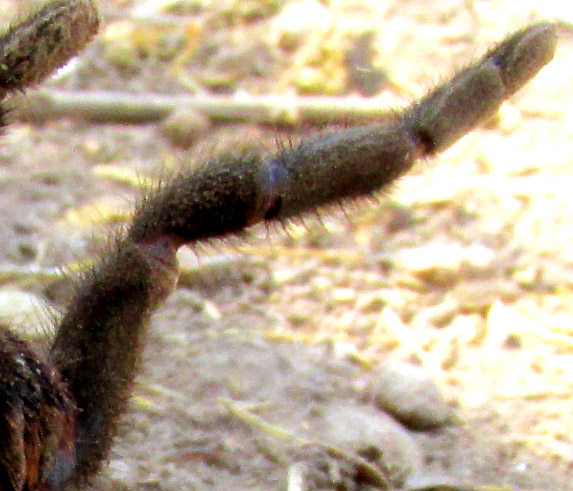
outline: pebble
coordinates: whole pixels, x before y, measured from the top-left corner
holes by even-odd
[[[204,136],[211,126],[211,122],[207,115],[199,111],[188,108],[181,108],[173,111],[160,125],[160,133],[173,145],[179,148],[188,149],[195,143]]]
[[[349,402],[325,407],[316,427],[316,432],[321,435],[321,440],[356,455],[364,455],[373,465],[382,469],[387,468],[391,470],[391,480],[399,486],[408,478],[419,473],[423,467],[422,451],[415,439],[405,428],[388,415],[370,406],[354,405]],[[382,465],[378,466],[369,456],[378,453],[379,450],[379,460]]]
[[[413,430],[428,430],[437,429],[452,423],[454,419],[453,411],[446,402],[435,384],[424,369],[411,363],[389,361],[383,363],[372,372],[372,379],[368,387],[370,394],[378,408],[391,415],[407,427]]]

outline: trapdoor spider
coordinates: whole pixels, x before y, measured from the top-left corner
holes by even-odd
[[[552,58],[556,43],[556,29],[551,23],[537,23],[512,34],[478,60],[398,114],[392,124],[375,124],[325,132],[269,156],[246,151],[238,155],[220,155],[164,184],[140,202],[129,225],[98,264],[85,273],[66,312],[57,327],[48,357],[41,357],[9,330],[0,330],[0,490],[60,489],[85,485],[103,465],[117,430],[117,420],[125,409],[139,360],[147,323],[153,311],[174,288],[178,276],[176,254],[178,248],[203,240],[238,233],[257,222],[274,220],[279,222],[333,203],[373,195],[408,171],[416,160],[441,152],[492,114]],[[82,49],[97,31],[99,20],[93,0],[54,0],[9,30],[0,38],[0,97],[38,83]]]

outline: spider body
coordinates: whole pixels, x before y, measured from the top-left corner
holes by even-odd
[[[399,114],[392,124],[375,124],[326,132],[272,155],[261,155],[254,151],[217,157],[161,186],[140,203],[130,224],[99,264],[85,274],[58,328],[47,359],[40,358],[10,331],[0,331],[0,489],[60,489],[85,483],[101,468],[116,433],[118,417],[124,412],[133,379],[137,373],[146,325],[152,313],[173,288],[177,278],[177,248],[202,240],[235,234],[260,221],[285,220],[324,206],[376,193],[407,172],[418,159],[441,152],[498,110],[500,104],[529,80],[552,58],[556,43],[556,31],[551,23],[539,23],[514,33],[478,60]],[[21,24],[13,26],[0,41],[0,87],[3,95],[39,82],[83,47],[97,29],[97,12],[91,0],[61,0],[50,3]],[[46,49],[36,50],[37,39],[45,40]]]

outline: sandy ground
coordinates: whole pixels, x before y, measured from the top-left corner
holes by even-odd
[[[572,222],[573,147],[572,102],[573,30],[564,22],[557,58],[529,85],[501,109],[499,116],[436,159],[422,164],[378,202],[360,202],[275,230],[255,229],[245,241],[216,242],[183,252],[181,285],[154,318],[133,400],[110,459],[94,489],[289,489],[486,489],[573,490],[573,401]],[[307,2],[289,18],[291,2],[229,1],[213,7],[207,2],[178,2],[170,13],[157,2],[102,1],[107,26],[78,63],[47,85],[68,90],[126,90],[133,93],[302,94],[344,96],[377,89],[381,101],[399,108],[515,28],[548,16],[569,20],[556,3],[521,2],[517,13],[512,2],[401,1],[375,2]],[[173,146],[174,134],[160,125],[93,124],[66,119],[41,123],[14,122],[0,151],[0,222],[3,232],[0,254],[4,290],[35,294],[61,309],[69,293],[69,282],[52,278],[47,271],[85,261],[140,193],[130,176],[162,176],[246,138],[266,148],[317,129],[304,126],[284,130],[246,122],[213,123],[187,151]],[[413,429],[380,409],[378,394],[391,391],[384,381],[391,366],[402,395],[425,414],[436,408],[449,415],[448,423],[431,430]],[[363,86],[340,53],[348,53],[366,31],[375,33],[371,43],[374,80]],[[416,371],[412,379],[411,364],[432,378],[439,391]],[[2,15],[11,16],[16,4],[4,1]]]

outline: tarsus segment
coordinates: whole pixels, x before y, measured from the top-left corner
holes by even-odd
[[[413,138],[418,139],[425,147],[425,154],[431,154],[445,150],[462,136],[495,113],[504,100],[511,96],[537,74],[539,70],[553,58],[557,42],[557,33],[554,24],[543,22],[531,26],[517,32],[489,51],[478,61],[460,72],[450,80],[436,88],[418,103],[414,104],[404,116],[407,126],[411,128]]]

